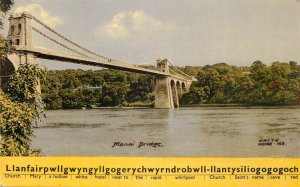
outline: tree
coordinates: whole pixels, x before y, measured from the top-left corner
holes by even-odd
[[[195,86],[200,87],[202,87],[204,92],[206,95],[208,102],[210,102],[213,98],[219,91],[220,90],[223,83],[223,82],[221,79],[221,77],[218,71],[212,68],[209,68],[208,70],[204,72],[200,72],[197,77],[197,81],[198,80],[195,85]]]
[[[32,109],[29,105],[25,104],[14,103],[12,100],[8,99],[2,91],[0,91],[0,127],[1,138],[0,151],[0,155],[11,156],[27,156],[32,154],[32,151],[30,149],[30,143],[32,135],[32,131],[31,124],[34,117]]]
[[[0,0],[0,29],[3,29],[3,19],[5,14],[10,10],[14,3],[14,1],[12,0]],[[0,68],[3,69],[3,65],[6,57],[6,54],[9,48],[8,44],[3,36],[0,33]],[[0,85],[1,87],[1,82]]]
[[[295,104],[300,103],[300,69],[296,62],[292,61],[288,63],[275,62],[268,66],[260,61],[255,61],[251,67],[244,67],[240,68],[222,63],[209,66],[204,66],[198,74],[197,79],[198,80],[191,85],[190,92],[183,95],[181,99],[181,104],[217,103],[215,104],[226,103],[234,103],[258,105],[278,105]]]
[[[154,87],[154,78],[150,76],[144,75],[140,75],[142,76],[139,76],[138,80],[130,83],[130,88],[127,94],[126,99],[129,102],[143,101],[147,100],[147,94],[152,92]]]
[[[60,95],[62,99],[62,107],[65,109],[74,109],[84,107],[84,105],[82,101],[82,96],[80,92],[76,90],[70,89],[65,89],[60,92]]]
[[[104,96],[102,104],[104,106],[111,106],[112,104],[112,98],[110,96],[106,95],[107,96]]]
[[[45,78],[45,71],[43,70],[37,65],[36,65],[25,64],[20,66],[16,73],[10,78],[9,83],[7,88],[5,88],[5,91],[11,99],[15,101],[20,103],[24,102],[35,107],[39,107],[35,105],[37,105],[37,99],[41,98],[39,87],[40,87],[40,80]]]
[[[39,91],[37,89],[39,82],[39,76],[42,76],[42,70],[35,66],[26,64],[20,67],[18,71],[10,78],[8,87],[5,95],[1,90],[0,95],[0,117],[1,151],[1,155],[10,156],[24,156],[35,155],[39,152],[30,149],[30,145],[33,134],[33,124],[38,121],[41,112],[40,108],[40,103],[37,102],[40,97]]]
[[[186,105],[195,104],[203,103],[207,102],[207,96],[203,88],[201,87],[196,86],[193,84],[192,83],[190,90],[190,92],[183,94],[183,95],[180,99],[180,104]]]
[[[110,107],[111,106],[117,106],[121,104],[121,103],[125,101],[125,99],[127,91],[128,88],[126,87],[128,86],[123,83],[116,82],[118,83],[114,83],[106,84],[104,85],[102,91],[102,95],[103,99],[102,100],[105,105],[107,105],[109,100],[104,100],[104,98],[109,98],[105,96],[109,96],[111,99]]]
[[[14,3],[14,0],[0,0],[0,13],[1,11],[0,15],[1,13],[0,18],[0,29],[4,28],[3,27],[3,23],[2,19],[6,13],[10,10]]]
[[[199,66],[191,67],[193,66],[186,66],[183,68],[181,68],[182,71],[191,76],[195,76],[195,77],[197,76],[199,72],[203,71],[201,67]]]

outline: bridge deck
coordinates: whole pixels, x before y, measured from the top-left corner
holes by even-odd
[[[73,55],[55,52],[40,48],[27,49],[25,48],[17,47],[16,50],[19,51],[28,52],[32,53],[39,58],[51,60],[55,60],[74,63],[78,64],[94,66],[98,67],[102,67],[112,69],[122,70],[127,71],[140,73],[153,75],[170,76],[170,74],[169,74],[155,70],[148,69],[141,67],[137,65],[124,63],[119,63],[111,61],[102,61],[98,59],[96,59],[81,57]]]
[[[97,59],[87,58],[77,56],[68,54],[60,53],[48,50],[47,49],[37,48],[30,49],[22,47],[17,46],[15,47],[17,51],[26,52],[32,53],[39,58],[51,60],[55,60],[74,63],[78,64],[87,65],[112,69],[122,70],[126,71],[152,75],[157,76],[170,76],[177,79],[182,80],[188,80],[188,79],[178,76],[163,72],[157,70],[153,70],[141,67],[137,65],[125,63],[110,61],[102,61]]]

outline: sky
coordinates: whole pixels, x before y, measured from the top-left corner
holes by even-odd
[[[167,58],[179,66],[204,66],[224,62],[231,65],[242,66],[250,66],[254,61],[259,60],[267,64],[277,61],[285,62],[294,61],[300,62],[300,2],[296,0],[176,0],[44,0],[15,0],[15,4],[11,12],[20,12],[25,11],[29,12],[65,36],[83,45],[87,48],[114,59],[136,64],[142,64],[154,62],[160,58]],[[59,62],[46,62],[41,62],[51,69],[81,68],[93,69],[93,68]]]

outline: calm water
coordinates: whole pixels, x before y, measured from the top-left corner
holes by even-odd
[[[206,156],[241,157],[300,157],[300,108],[290,107],[283,107],[279,108],[271,107],[267,108],[257,107],[208,107],[204,108],[183,108],[172,110],[146,109],[117,109],[83,110],[64,110],[46,111],[47,118],[45,123],[35,130],[35,137],[32,144],[36,148],[40,148],[45,155],[70,155],[74,156],[78,155],[109,156]],[[283,146],[258,146],[259,140],[264,138],[278,139],[286,144]],[[155,148],[149,146],[137,147],[140,141],[145,142],[158,142],[164,146]],[[135,142],[133,146],[121,147],[119,146],[112,148],[114,142],[131,143]]]

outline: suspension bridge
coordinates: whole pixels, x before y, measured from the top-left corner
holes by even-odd
[[[174,108],[179,107],[179,98],[183,93],[188,91],[191,84],[195,79],[183,72],[167,59],[156,60],[156,66],[149,66],[133,64],[112,59],[95,52],[84,47],[59,33],[35,17],[28,13],[25,12],[20,14],[12,14],[9,19],[9,23],[8,40],[11,45],[13,50],[7,55],[8,62],[12,64],[14,71],[16,71],[24,63],[36,64],[38,59],[43,59],[59,61],[106,68],[126,71],[152,75],[156,77],[155,92],[155,108]]]

